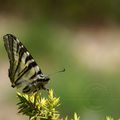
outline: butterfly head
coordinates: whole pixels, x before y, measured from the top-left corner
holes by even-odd
[[[45,81],[49,81],[51,79],[47,76],[45,76],[44,79]]]
[[[40,80],[44,82],[48,82],[50,80],[49,76],[44,74],[38,74],[40,75],[39,78]]]

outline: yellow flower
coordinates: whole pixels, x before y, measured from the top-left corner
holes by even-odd
[[[44,106],[46,106],[46,99],[45,98],[41,98],[41,104],[42,108]]]
[[[106,120],[115,120],[111,117],[108,117],[107,115]]]

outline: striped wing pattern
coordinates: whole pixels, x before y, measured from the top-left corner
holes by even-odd
[[[5,48],[7,52],[10,64],[10,68],[8,69],[8,73],[10,80],[12,84],[11,86],[14,87],[19,87],[24,86],[23,90],[21,90],[25,93],[31,93],[41,89],[47,89],[43,86],[49,81],[49,79],[48,77],[44,75],[31,55],[26,48],[15,36],[11,34],[8,34],[3,37],[4,43]]]

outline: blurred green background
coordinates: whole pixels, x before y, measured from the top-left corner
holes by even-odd
[[[120,117],[120,93],[119,95],[120,87],[120,20],[120,0],[87,0],[83,1],[79,0],[37,0],[32,1],[14,0],[0,0],[0,68],[0,120],[14,120],[12,119],[22,120],[20,119],[27,120],[24,117],[17,114],[16,99],[15,89],[13,89],[9,86],[11,85],[8,76],[8,69],[9,65],[7,55],[3,43],[2,36],[8,33],[11,33],[17,36],[22,43],[26,46],[37,62],[44,73],[47,74],[55,72],[64,68],[66,68],[66,72],[51,76],[51,81],[47,86],[53,89],[56,96],[60,96],[61,104],[59,110],[63,117],[67,115],[72,116],[75,111],[81,116],[81,120],[104,120],[106,115],[110,115],[116,118]]]

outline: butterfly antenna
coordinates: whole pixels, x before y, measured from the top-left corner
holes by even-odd
[[[61,70],[53,73],[46,75],[49,76],[54,75],[61,72],[65,72],[65,68]]]

